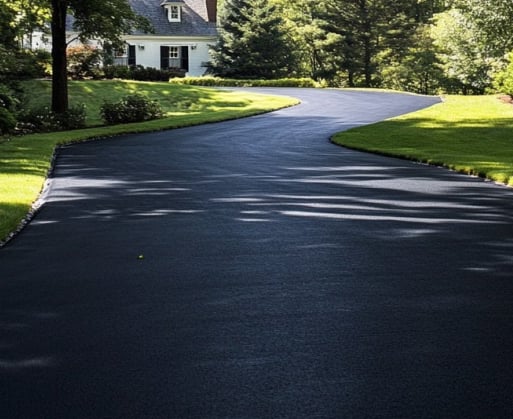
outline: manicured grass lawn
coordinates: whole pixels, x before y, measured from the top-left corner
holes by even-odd
[[[56,146],[67,143],[128,133],[155,131],[249,116],[297,104],[298,100],[291,98],[220,90],[197,87],[173,85],[166,83],[151,83],[127,81],[88,81],[70,83],[70,104],[86,103],[90,128],[80,130],[54,133],[29,135],[10,139],[0,139],[0,243],[12,233],[29,212],[44,184]],[[158,100],[166,113],[166,118],[146,122],[102,127],[98,111],[104,100],[115,101],[121,97],[134,92],[145,94],[152,99]],[[48,105],[50,98],[50,83],[45,81],[31,81],[25,89],[31,94],[31,105]]]
[[[136,93],[142,94],[153,100],[157,100],[168,117],[172,117],[178,126],[182,120],[184,125],[188,125],[195,114],[201,122],[207,117],[209,121],[213,121],[236,117],[254,113],[258,113],[263,111],[262,105],[271,109],[282,107],[284,102],[290,105],[290,100],[264,98],[245,93],[221,91],[202,87],[194,86],[177,85],[163,82],[159,83],[113,80],[111,81],[70,81],[69,86],[69,97],[70,105],[86,104],[87,122],[89,126],[103,125],[99,112],[100,107],[105,101],[115,102],[125,95]],[[25,90],[31,94],[27,96],[29,106],[33,107],[49,105],[51,90],[51,85],[50,81],[37,80],[25,83]],[[167,120],[161,124],[164,128],[171,121]]]
[[[503,103],[495,96],[449,96],[444,98],[444,102],[423,110],[372,125],[358,128],[335,135],[332,140],[337,144],[357,149],[410,159],[446,167],[458,171],[487,178],[513,187],[513,105]]]

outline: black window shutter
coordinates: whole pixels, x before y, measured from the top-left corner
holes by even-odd
[[[128,48],[128,66],[135,66],[136,64],[136,49],[135,45],[129,45]]]
[[[169,69],[169,57],[170,51],[168,46],[162,46],[160,47],[161,63],[161,69]]]
[[[189,50],[188,46],[182,46],[181,49],[181,68],[187,71],[189,71]]]

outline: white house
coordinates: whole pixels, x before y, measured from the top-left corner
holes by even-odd
[[[178,68],[185,70],[188,76],[201,76],[206,72],[205,64],[210,61],[209,46],[214,44],[217,40],[217,28],[216,24],[217,10],[217,0],[129,0],[130,5],[136,13],[148,19],[154,29],[154,33],[148,34],[136,31],[123,37],[126,44],[125,50],[115,57],[115,64],[128,66],[139,65],[161,69]],[[37,31],[27,41],[27,47],[51,49],[51,38]],[[70,29],[67,37],[70,45],[79,45],[77,34],[72,31],[73,19],[69,16],[67,24]],[[90,45],[100,46],[98,41],[91,40]]]
[[[147,18],[154,28],[154,33],[150,34],[135,32],[124,37],[127,45],[125,56],[116,57],[116,64],[137,65],[165,69],[172,67],[184,69],[187,75],[198,76],[205,74],[205,63],[210,62],[209,46],[215,43],[217,39],[216,17],[217,13],[217,0],[129,0],[130,5],[136,13]]]

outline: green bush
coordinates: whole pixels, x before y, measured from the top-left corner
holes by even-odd
[[[111,79],[129,79],[130,75],[130,68],[127,66],[112,65],[108,65],[103,68],[105,78],[110,80]]]
[[[13,113],[8,110],[8,109],[1,107],[0,108],[0,135],[3,135],[8,134],[13,132],[17,124],[17,122],[16,118]]]
[[[20,115],[20,122],[18,128],[22,133],[37,132],[48,132],[68,130],[84,128],[86,125],[86,110],[85,105],[81,104],[81,105],[72,106],[67,112],[60,114],[55,113],[48,107],[40,107],[31,109]]]
[[[80,129],[86,127],[86,106],[83,104],[78,104],[69,108],[68,111],[62,114],[57,114],[57,119],[61,128],[64,130]]]
[[[4,84],[0,84],[0,106],[10,111],[14,111],[18,108],[20,104],[20,100],[18,99],[17,94],[20,94],[20,91],[17,93],[11,88]]]
[[[164,115],[162,109],[158,102],[153,101],[142,95],[138,94],[135,94],[126,96],[119,101],[114,103],[106,102],[101,106],[100,113],[102,118],[106,124],[111,125],[123,123],[138,122],[160,118]]]
[[[17,123],[17,119],[16,114],[19,107],[20,102],[15,93],[11,88],[5,85],[0,84],[0,135],[4,135],[13,132],[15,128]]]
[[[495,89],[500,92],[508,95],[513,97],[513,53],[508,54],[508,61],[509,63],[506,68],[495,75],[493,84]]]
[[[105,79],[121,79],[141,81],[163,81],[167,82],[171,78],[176,78],[185,77],[185,70],[179,69],[166,69],[166,70],[140,66],[130,67],[126,66],[110,65],[103,68]]]
[[[22,133],[35,132],[47,132],[54,131],[59,129],[58,123],[55,115],[48,106],[40,107],[28,109],[28,110],[20,115],[20,123],[18,128],[24,132]]]
[[[45,69],[42,61],[42,56],[39,52],[25,51],[11,51],[0,45],[0,83],[13,87],[15,87],[16,83],[22,80],[27,80],[45,76]]]
[[[196,77],[176,78],[170,79],[170,83],[203,86],[238,87],[300,87],[304,88],[309,87],[320,87],[318,83],[309,78],[294,78],[272,79],[267,80],[263,79],[231,79],[216,77],[206,76],[204,77]]]
[[[130,69],[130,78],[134,80],[141,81],[163,81],[167,82],[170,78],[177,77],[185,77],[185,70],[177,69],[170,69],[164,70],[148,67],[137,66]]]
[[[69,76],[74,79],[97,78],[100,71],[99,67],[101,62],[101,51],[97,48],[87,45],[78,45],[80,46],[68,47],[66,52],[67,58],[67,71]]]

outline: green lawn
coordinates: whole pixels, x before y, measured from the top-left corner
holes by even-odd
[[[71,81],[69,85],[69,101],[71,106],[79,104],[86,104],[87,122],[89,126],[103,125],[99,112],[100,107],[105,101],[115,102],[128,94],[137,93],[142,94],[153,100],[158,101],[168,117],[172,117],[177,125],[182,121],[184,125],[188,125],[195,114],[201,122],[206,116],[209,121],[221,120],[254,113],[262,112],[262,105],[272,109],[283,106],[283,103],[290,104],[290,100],[263,98],[245,93],[221,91],[202,87],[194,86],[177,85],[163,82],[159,83],[113,80],[111,81]],[[29,93],[27,99],[29,107],[48,106],[51,92],[51,82],[38,80],[25,83],[25,90]],[[161,124],[164,128],[171,121],[167,120]]]
[[[296,99],[278,96],[261,95],[244,92],[234,92],[197,87],[173,85],[166,83],[151,83],[128,81],[87,81],[70,83],[70,104],[86,103],[90,128],[79,130],[55,133],[27,135],[10,139],[0,139],[0,243],[17,228],[30,211],[44,184],[56,146],[72,142],[121,134],[161,130],[243,117],[270,111],[299,103]],[[166,118],[145,122],[104,127],[100,126],[99,109],[104,100],[114,101],[131,92],[137,92],[159,101],[166,114]],[[30,106],[49,105],[50,85],[48,81],[30,81],[25,88],[30,94]]]
[[[468,174],[476,175],[513,186],[513,105],[504,103],[495,96],[447,96],[442,103],[420,111],[368,126],[358,128],[335,135],[332,140],[337,144],[357,149],[424,162],[445,167]]]

